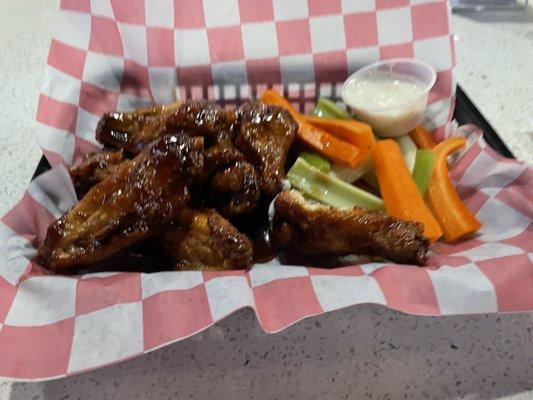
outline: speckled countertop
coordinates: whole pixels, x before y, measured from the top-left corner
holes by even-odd
[[[395,398],[533,399],[533,313],[431,318],[404,315],[375,305],[363,305],[304,321],[276,335],[265,334],[258,326],[251,310],[242,310],[201,334],[134,360],[75,377],[42,383],[22,383],[0,382],[0,399],[204,399],[208,398],[263,399],[326,399]],[[461,84],[518,158],[533,162],[533,9],[519,14],[503,12],[453,17],[454,30],[458,35],[458,77]],[[35,141],[36,128],[33,119],[45,62],[53,11],[58,1],[42,0],[0,0],[0,139],[3,143],[0,153],[0,214],[4,214],[22,195],[41,154]]]

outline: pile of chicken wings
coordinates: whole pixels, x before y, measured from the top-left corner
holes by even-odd
[[[398,221],[384,213],[362,209],[335,210],[330,207],[308,202],[296,191],[283,191],[288,157],[299,127],[288,112],[281,108],[256,102],[248,102],[234,110],[223,109],[214,102],[190,100],[123,113],[115,112],[104,114],[98,125],[95,138],[105,146],[103,151],[89,155],[70,172],[80,202],[49,227],[39,255],[45,266],[56,273],[75,273],[108,265],[138,250],[147,241],[159,243],[167,260],[172,262],[163,268],[179,270],[220,270],[245,268],[265,256],[265,245],[271,258],[279,251],[289,251],[310,255],[341,255],[361,253],[385,257],[398,262],[423,264],[428,246],[418,223]],[[270,203],[274,206],[274,216],[267,216]]]

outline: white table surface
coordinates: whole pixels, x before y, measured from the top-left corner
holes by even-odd
[[[244,309],[199,335],[130,361],[75,377],[40,383],[0,382],[0,399],[186,399],[227,398],[284,399],[288,398],[323,399],[395,398],[533,399],[533,313],[430,318],[404,315],[375,305],[362,305],[304,321],[276,335],[267,335],[259,328],[252,312]],[[519,159],[533,161],[533,9],[519,14],[500,12],[482,15],[453,16],[452,22],[459,39],[457,43],[459,82]],[[0,0],[0,142],[0,214],[4,214],[21,196],[41,155],[35,140],[36,128],[33,122],[57,0]]]

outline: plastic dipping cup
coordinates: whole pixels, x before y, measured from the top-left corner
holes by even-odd
[[[426,63],[417,60],[402,58],[382,61],[371,64],[357,71],[346,80],[342,89],[342,99],[351,109],[357,118],[371,125],[380,136],[387,137],[394,137],[404,135],[422,123],[424,119],[424,112],[427,105],[428,95],[436,80],[436,73],[433,67]]]

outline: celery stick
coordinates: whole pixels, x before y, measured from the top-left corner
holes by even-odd
[[[311,166],[311,165],[300,156],[286,175],[292,186],[297,188],[306,195],[314,199],[337,208],[351,208],[355,206],[378,210],[383,209],[383,201],[378,197],[338,179],[332,177]]]
[[[412,174],[413,179],[422,195],[423,197],[426,190],[432,175],[433,169],[434,164],[436,156],[435,152],[431,150],[417,150],[416,154],[415,165]]]
[[[324,98],[320,98],[317,103],[312,115],[323,118],[342,119],[351,119],[351,116],[344,110],[338,106],[332,101],[328,99]]]
[[[330,171],[331,165],[331,163],[327,160],[316,154],[311,152],[303,152],[299,155],[312,166],[319,169],[321,171],[326,173]]]
[[[412,173],[414,166],[417,149],[416,145],[408,135],[403,135],[395,138],[400,148],[405,160],[410,172]]]

